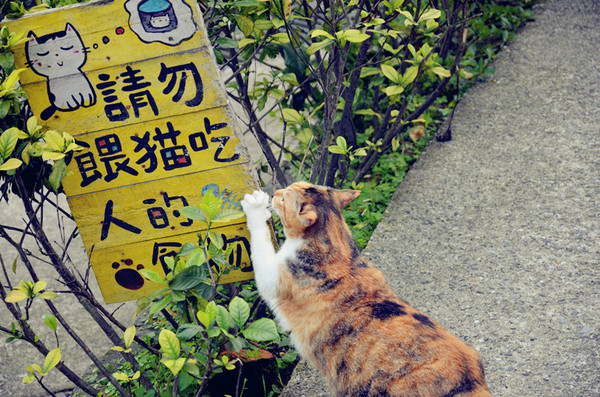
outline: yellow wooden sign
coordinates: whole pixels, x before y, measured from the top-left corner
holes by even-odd
[[[44,124],[54,129],[70,133],[84,150],[75,153],[69,163],[63,186],[85,245],[91,255],[91,263],[106,302],[111,303],[144,297],[160,286],[142,278],[139,269],[152,269],[162,274],[168,270],[163,258],[174,255],[186,242],[197,242],[197,233],[203,230],[205,224],[182,217],[181,207],[196,204],[207,190],[224,199],[225,207],[241,209],[239,200],[257,187],[248,155],[235,131],[233,119],[199,10],[194,0],[101,0],[29,15],[6,23],[10,31],[26,31],[28,41],[14,50],[17,67],[28,69],[20,75],[33,111]],[[222,283],[253,278],[249,257],[248,233],[243,218],[217,228],[226,244],[238,244],[228,261],[237,269],[223,278]]]

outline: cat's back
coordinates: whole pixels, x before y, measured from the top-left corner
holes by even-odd
[[[342,276],[329,274],[325,271],[320,274],[319,286],[312,288],[305,286],[296,291],[294,314],[292,333],[300,343],[303,355],[321,370],[333,390],[340,396],[491,396],[484,382],[483,368],[478,353],[427,316],[402,301],[390,288],[380,271],[369,265],[362,258],[357,258],[348,273]]]

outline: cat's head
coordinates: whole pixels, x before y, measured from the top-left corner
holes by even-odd
[[[67,23],[64,30],[52,33],[38,37],[32,30],[28,35],[28,40],[25,45],[28,64],[37,74],[48,77],[59,77],[74,73],[86,62],[86,50],[78,33],[70,23]]]
[[[273,207],[281,220],[287,237],[297,238],[302,237],[311,232],[322,232],[324,228],[333,226],[337,222],[345,223],[342,217],[342,208],[360,195],[360,191],[354,190],[338,190],[326,187],[314,185],[304,182],[297,182],[284,189],[276,191],[272,201]]]

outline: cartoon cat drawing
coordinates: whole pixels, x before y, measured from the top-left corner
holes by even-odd
[[[64,30],[44,35],[39,37],[31,30],[28,35],[29,39],[26,43],[25,48],[29,67],[37,74],[47,78],[47,89],[51,105],[41,113],[42,120],[47,120],[57,111],[73,111],[81,107],[90,107],[96,103],[96,95],[91,84],[81,69],[86,62],[87,56],[87,49],[84,45],[79,34],[71,24],[67,23]]]

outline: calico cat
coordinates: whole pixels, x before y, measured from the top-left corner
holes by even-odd
[[[482,364],[478,353],[427,316],[411,307],[394,293],[379,270],[371,266],[359,250],[342,216],[342,208],[357,197],[361,192],[352,190],[338,190],[299,182],[275,193],[271,204],[283,223],[286,240],[277,254],[272,244],[267,221],[271,216],[268,206],[270,196],[258,190],[241,202],[247,217],[247,223],[251,236],[251,256],[259,293],[273,311],[282,328],[288,332],[299,353],[321,371],[335,396],[492,396],[485,383]]]
[[[65,30],[37,37],[33,31],[29,32],[25,50],[29,67],[37,74],[47,78],[47,88],[51,105],[40,114],[43,120],[49,119],[55,111],[72,111],[82,107],[88,107],[94,105],[96,101],[96,96],[91,84],[81,69],[87,58],[87,50],[83,43],[79,34],[70,23],[66,23]]]

